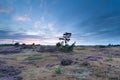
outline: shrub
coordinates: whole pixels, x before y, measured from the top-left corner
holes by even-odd
[[[17,42],[13,45],[17,47],[20,45],[19,42]]]
[[[58,66],[55,70],[56,75],[57,74],[61,74],[61,68],[59,67]]]
[[[104,45],[100,45],[97,47],[102,48],[106,48],[106,46]]]
[[[82,62],[83,67],[84,66],[86,66],[90,65],[88,61],[86,61]]]
[[[106,61],[110,61],[110,62],[114,60],[110,57],[111,58],[106,59]]]
[[[66,66],[67,65],[71,65],[73,62],[72,58],[65,57],[61,59],[61,65]]]
[[[22,71],[18,68],[16,68],[13,66],[5,65],[7,66],[0,65],[0,80],[20,80],[24,79],[20,76],[18,76],[21,72]]]
[[[60,48],[62,46],[60,42],[58,42],[57,44],[56,42],[56,47]]]
[[[57,43],[56,46],[60,51],[67,52],[72,52],[75,45],[75,42],[71,45],[66,44],[68,45],[62,45],[61,43]]]
[[[18,46],[17,48],[8,48],[2,49],[1,48],[0,53],[6,54],[19,53],[21,52],[21,50]]]

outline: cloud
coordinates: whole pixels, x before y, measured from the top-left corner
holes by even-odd
[[[53,23],[50,23],[46,24],[44,27],[43,25],[43,29],[50,31],[53,31],[54,29],[54,24]]]
[[[23,32],[27,35],[39,35],[39,32],[33,31],[32,31]]]
[[[41,22],[40,21],[36,21],[35,23],[34,21],[34,27],[38,29],[40,26],[41,28]]]
[[[40,29],[42,31],[47,31],[45,30],[51,31],[55,30],[54,25],[54,24],[50,22],[48,23],[47,23],[40,21],[36,21],[34,22],[34,26],[36,29]]]
[[[12,7],[8,7],[6,8],[0,7],[0,13],[9,13],[13,10]]]
[[[55,38],[51,39],[48,39],[41,41],[42,43],[47,45],[50,44],[55,44],[60,41],[57,39],[53,39]]]
[[[31,21],[31,19],[29,17],[25,16],[15,16],[14,19],[15,21],[22,22]]]
[[[59,41],[60,40],[53,35],[52,36],[50,35],[46,35],[42,34],[44,35],[41,34],[41,36],[38,32],[38,34],[34,32],[28,33],[20,33],[12,31],[10,31],[0,30],[0,37],[1,35],[0,39],[0,43],[12,43],[13,39],[14,40],[17,42],[29,44],[35,43],[38,44],[47,44],[45,45],[50,44],[57,44],[55,43]]]
[[[11,31],[1,30],[0,31],[0,37],[1,35],[0,39],[4,39],[5,36],[6,38],[9,34],[10,32],[11,34]]]
[[[96,17],[94,17],[84,20],[80,23],[77,23],[79,24],[75,26],[78,26],[79,29],[78,30],[80,29],[80,25],[81,27],[82,25],[80,33],[81,32],[85,32],[82,34],[80,34],[80,37],[84,37],[84,36],[93,38],[94,39],[101,39],[99,38],[104,39],[102,38],[110,39],[111,37],[109,35],[113,36],[114,38],[119,36],[117,35],[120,33],[119,29],[120,29],[119,25],[120,27],[120,21],[119,23],[120,19],[120,12],[111,12],[113,13],[108,13],[101,15],[100,15]]]
[[[0,37],[1,35],[0,39],[19,39],[30,38],[41,39],[45,40],[44,39],[56,38],[57,37],[52,34],[50,35],[51,34],[46,34],[40,31],[39,32],[35,31],[37,32],[33,31],[20,32],[22,33],[13,31],[4,30],[0,30]]]
[[[0,30],[0,37],[1,35],[0,39],[18,39],[31,38],[44,38],[42,36],[38,35],[28,34],[24,33],[20,33],[12,31],[2,30]]]
[[[50,23],[48,23],[46,27],[46,29],[49,29],[47,30],[53,31],[54,29],[53,25],[54,27],[54,24]]]
[[[41,40],[39,39],[30,38],[26,38],[24,39],[23,39],[19,42],[29,44],[35,43],[36,44],[41,44]]]
[[[103,29],[104,25],[107,27],[106,25],[109,24],[107,25],[112,24],[116,23],[114,22],[119,22],[120,18],[120,12],[113,12],[111,13],[106,13],[102,15],[98,15],[97,17],[94,16],[88,19],[84,20],[79,24],[82,26],[90,26],[91,27],[92,26],[98,28],[99,24]]]
[[[9,44],[13,43],[13,40],[9,39],[0,39],[0,44]]]

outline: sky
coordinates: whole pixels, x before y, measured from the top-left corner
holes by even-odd
[[[71,39],[69,43],[71,44],[75,41],[77,45],[102,45],[111,43],[112,44],[120,44],[120,0],[0,0],[0,44],[17,42],[29,44],[35,43],[38,44],[49,45],[53,45],[59,42],[59,37],[62,37],[63,33],[68,32],[72,33]]]

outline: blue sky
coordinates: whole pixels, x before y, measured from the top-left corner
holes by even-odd
[[[106,44],[110,44],[108,43],[115,44],[120,44],[120,16],[120,0],[0,0],[0,43],[12,43],[13,40],[17,42],[24,43],[28,43],[49,44],[54,44],[59,41],[58,38],[61,37],[64,32],[71,32],[72,34],[70,43],[74,42],[75,40],[78,45],[87,45]]]

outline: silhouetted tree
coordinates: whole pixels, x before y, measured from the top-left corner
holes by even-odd
[[[69,52],[73,51],[73,47],[75,46],[75,42],[71,45],[68,44],[69,40],[70,42],[70,38],[72,34],[72,33],[64,32],[66,33],[64,33],[62,38],[60,38],[58,39],[63,41],[62,42],[58,42],[56,45],[57,48],[61,51],[65,52]]]
[[[67,44],[67,42],[70,41],[70,38],[72,34],[67,32],[65,33],[64,33],[62,38],[59,38],[59,40],[63,40],[66,46]]]

